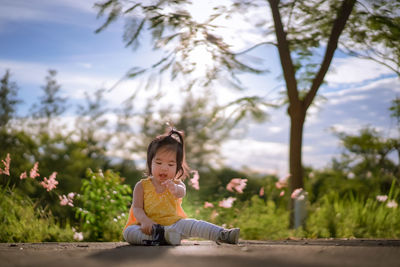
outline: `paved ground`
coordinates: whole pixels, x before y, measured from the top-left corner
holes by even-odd
[[[249,266],[341,266],[386,266],[400,266],[400,240],[365,240],[361,239],[349,240],[324,240],[319,239],[313,240],[261,241],[242,241],[237,245],[217,244],[207,241],[184,241],[181,246],[171,246],[155,247],[133,246],[123,242],[113,243],[109,242],[99,243],[0,243],[0,266],[75,266],[94,266],[98,267],[107,266],[188,266],[192,267],[201,266],[211,267],[216,266],[220,267]]]

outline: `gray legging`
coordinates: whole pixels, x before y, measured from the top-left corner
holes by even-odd
[[[220,233],[224,228],[205,221],[198,220],[192,219],[182,219],[169,226],[165,226],[166,231],[173,231],[181,234],[182,238],[196,237],[203,238],[208,240],[217,241],[218,237]],[[150,240],[153,238],[151,236],[144,234],[141,230],[139,225],[131,225],[126,228],[123,233],[124,239],[131,244],[139,245],[143,244],[143,240]]]

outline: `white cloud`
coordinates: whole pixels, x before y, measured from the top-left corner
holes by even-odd
[[[327,80],[329,84],[355,83],[373,79],[377,78],[383,75],[392,74],[394,72],[387,68],[382,65],[372,61],[358,58],[354,57],[349,57],[347,58],[337,58],[333,59],[332,67],[326,76],[326,80]]]
[[[350,118],[350,119],[345,120],[341,123],[337,123],[332,125],[331,128],[336,132],[342,132],[348,134],[354,135],[359,134],[360,130],[366,127],[366,125],[360,124],[358,119],[354,118]],[[373,127],[379,131],[383,129],[374,125]]]
[[[236,140],[228,140],[222,147],[222,154],[225,159],[226,164],[234,168],[239,169],[244,167],[248,167],[257,171],[270,173],[274,172],[284,174],[287,169],[287,153],[288,149],[286,144],[275,142],[258,141],[246,138],[248,139]]]
[[[97,11],[93,7],[95,0],[80,1],[70,0],[59,0],[55,1],[51,0],[34,1],[24,0],[20,0],[16,1],[12,0],[3,0],[1,4],[0,15],[0,26],[6,22],[36,21],[55,22],[59,23],[78,24],[82,26],[88,26],[78,22],[76,18],[77,14],[68,12],[68,10],[95,14]],[[3,30],[7,30],[3,25]]]
[[[0,69],[2,72],[8,69],[11,71],[12,79],[18,81],[18,83],[33,83],[39,84],[43,81],[47,71],[50,68],[42,63],[32,62],[24,62],[8,60],[4,60],[0,59]]]
[[[270,126],[267,131],[276,134],[274,133],[279,133],[283,132],[284,128],[283,130],[283,127],[277,126]]]
[[[396,77],[391,77],[389,78],[384,78],[376,81],[370,82],[362,86],[352,87],[350,86],[347,88],[333,92],[327,93],[323,95],[327,98],[327,105],[336,105],[364,100],[373,97],[372,91],[377,91],[375,90],[383,91],[383,89],[387,89],[392,93],[400,93],[400,80]],[[391,97],[389,94],[387,97]],[[387,93],[386,91],[382,93]]]
[[[369,97],[368,95],[346,95],[348,96],[343,96],[335,98],[332,97],[329,101],[328,99],[330,105],[344,104],[345,103],[350,102],[354,102],[358,101],[363,100]]]
[[[86,12],[91,13],[95,13],[96,11],[93,7],[96,2],[98,2],[98,0],[87,0],[83,1],[69,0],[56,0],[58,1],[51,0],[47,0],[45,1],[41,1],[41,3],[45,3],[49,5],[52,5],[61,6],[73,8],[77,10]]]
[[[109,90],[122,76],[100,73],[94,69],[87,69],[86,66],[74,67],[78,64],[67,65],[61,64],[50,64],[52,65],[51,69],[56,69],[58,72],[56,79],[61,86],[62,93],[72,99],[85,99],[85,92],[91,95],[98,89],[106,89],[108,92],[104,95],[107,102],[111,105],[118,106],[126,99],[133,94],[134,90],[139,86],[140,80],[127,80],[119,84],[114,90],[110,91]],[[39,89],[45,82],[45,78],[48,73],[49,67],[43,63],[35,62],[28,62],[4,60],[0,60],[0,71],[3,73],[7,69],[11,70],[12,75],[11,80],[16,81],[22,90],[27,86]]]
[[[310,106],[307,112],[305,125],[307,126],[319,123],[320,121],[320,117],[318,116],[322,108],[320,107],[314,106]]]
[[[59,83],[66,87],[71,86],[70,91],[83,88],[94,88],[104,84],[108,85],[108,83],[116,82],[118,77],[107,76],[105,75],[88,73],[84,74],[80,69],[72,67],[73,71],[72,71],[62,63],[47,64],[38,62],[30,62],[6,60],[0,60],[0,69],[10,69],[13,76],[13,79],[18,81],[18,83],[41,84],[43,83],[49,69],[56,69],[58,73],[57,79]]]
[[[85,62],[80,62],[75,64],[77,64],[77,66],[82,67],[88,69],[89,69],[93,68],[93,64]]]

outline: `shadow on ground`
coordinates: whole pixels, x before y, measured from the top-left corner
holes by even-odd
[[[264,266],[266,262],[266,257],[260,257],[259,253],[252,255],[255,250],[251,250],[244,246],[239,247],[230,245],[225,245],[219,246],[215,245],[201,246],[197,245],[171,246],[162,246],[154,247],[126,245],[107,250],[104,250],[90,255],[87,257],[98,262],[107,263],[120,266],[127,265],[165,266],[187,266],[191,267],[204,266],[208,267],[215,266],[221,267],[244,266]],[[330,266],[320,264],[316,265],[304,264],[300,262],[296,262],[289,258],[280,258],[268,257],[268,264],[271,266]]]
[[[173,248],[172,246],[141,246],[123,245],[112,249],[105,250],[89,255],[89,259],[90,258],[97,260],[107,261],[114,262],[120,262],[136,260],[136,261],[149,260],[155,260],[159,258],[163,258],[167,254],[169,250]]]

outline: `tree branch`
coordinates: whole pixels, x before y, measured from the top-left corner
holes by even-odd
[[[239,55],[244,54],[262,45],[272,45],[277,46],[277,44],[272,42],[262,42],[257,44],[256,44],[251,47],[244,50],[243,51],[234,53],[235,52],[230,52],[231,54],[236,56]]]
[[[338,15],[334,22],[329,39],[325,54],[319,70],[313,82],[310,90],[307,94],[304,100],[304,106],[307,110],[311,104],[319,88],[322,83],[331,63],[333,56],[337,47],[339,38],[344,28],[354,7],[356,0],[344,0],[338,12]]]
[[[297,87],[297,82],[295,76],[295,71],[290,52],[289,43],[286,38],[286,34],[284,30],[280,14],[278,4],[279,6],[279,0],[267,0],[269,1],[273,17],[275,30],[278,44],[278,49],[282,68],[287,88],[288,96],[290,104],[295,104],[299,102],[299,99]]]
[[[290,26],[293,13],[293,11],[297,1],[296,0],[292,2],[291,8],[289,13],[289,17],[287,25],[287,32],[290,32],[291,28]]]

